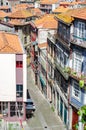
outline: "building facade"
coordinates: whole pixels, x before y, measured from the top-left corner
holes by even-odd
[[[1,68],[0,66],[1,77],[0,84],[1,84],[0,91],[0,113],[2,117],[3,118],[9,121],[14,121],[25,120],[26,118],[26,105],[25,103],[27,99],[27,80],[26,82],[27,76],[26,53],[24,51],[22,45],[19,40],[18,35],[16,35],[14,34],[1,32],[0,35],[0,39],[2,39],[2,40],[1,44],[3,45],[3,49],[1,45],[0,47],[1,48],[0,53]],[[4,37],[6,40],[3,42]]]

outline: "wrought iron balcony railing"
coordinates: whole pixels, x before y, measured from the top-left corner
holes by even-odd
[[[61,66],[56,59],[55,57],[54,62],[56,67],[67,81],[69,77],[69,75],[66,71],[65,73],[63,66],[62,68]]]
[[[54,43],[55,45],[55,38],[56,40],[55,36],[48,32],[48,39]]]

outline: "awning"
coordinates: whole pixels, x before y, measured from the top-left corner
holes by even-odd
[[[46,84],[42,77],[40,75],[40,81],[43,88],[44,86],[45,88]]]

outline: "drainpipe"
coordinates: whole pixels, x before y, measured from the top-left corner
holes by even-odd
[[[72,129],[72,119],[71,121],[72,117],[72,109],[70,105],[70,84],[67,86],[69,86],[68,97],[68,118],[67,129],[70,130]]]

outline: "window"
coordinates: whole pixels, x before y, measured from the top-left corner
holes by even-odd
[[[65,26],[63,26],[63,36],[65,40],[66,38],[66,32],[67,30]]]
[[[11,117],[16,115],[16,103],[15,102],[11,102],[10,105],[10,115]]]
[[[18,27],[15,27],[15,31],[18,32]]]
[[[74,34],[81,38],[85,38],[85,23],[81,22],[77,22],[79,23],[75,22],[75,23],[74,27],[75,25],[74,29]]]
[[[77,82],[73,82],[72,94],[73,96],[74,97],[78,100],[80,100],[81,93],[80,88]]]
[[[16,88],[16,96],[19,97],[23,97],[23,85],[17,85]]]
[[[4,115],[8,115],[8,103],[7,102],[3,102],[2,105],[2,114]]]
[[[23,66],[23,62],[21,61],[16,61],[16,67],[18,68],[22,68]]]
[[[78,36],[82,38],[83,37],[84,37],[85,33],[84,35],[85,28],[85,24],[81,22],[78,22]]]
[[[75,52],[74,53],[74,59],[73,64],[73,68],[75,72],[81,72],[82,64],[82,57],[81,53]]]
[[[23,113],[22,109],[23,111],[23,106],[22,102],[17,102],[17,114],[19,117],[19,112],[21,116]],[[19,110],[19,111],[18,112],[18,110]]]

